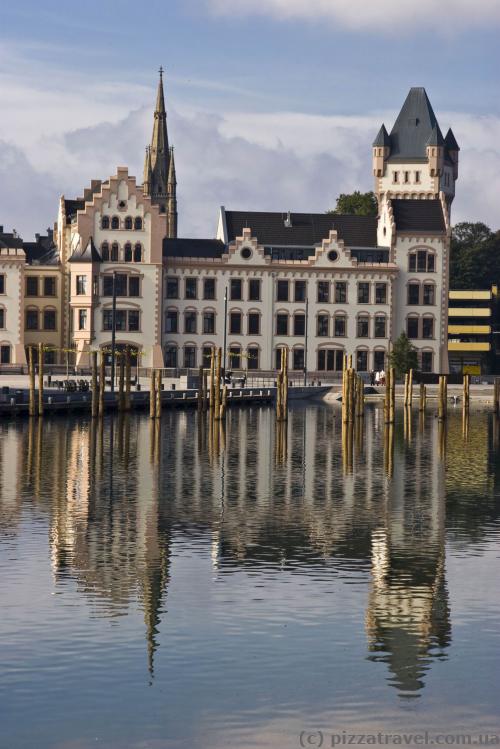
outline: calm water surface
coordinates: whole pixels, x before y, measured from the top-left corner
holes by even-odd
[[[158,426],[142,415],[106,418],[103,429],[86,421],[4,422],[0,426],[0,748],[83,749],[98,746],[115,749],[300,747],[300,738],[318,746],[317,730],[329,733],[499,733],[500,557],[500,426],[489,413],[472,413],[465,432],[460,413],[452,413],[444,430],[431,413],[404,425],[402,413],[392,434],[386,433],[380,409],[370,407],[363,428],[343,435],[337,407],[295,405],[286,428],[276,429],[272,409],[229,411],[226,428],[213,430],[194,412],[165,413]]]

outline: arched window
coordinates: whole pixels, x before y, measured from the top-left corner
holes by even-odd
[[[136,243],[134,247],[134,257],[133,255],[134,262],[141,262],[142,258],[142,246],[140,243]]]
[[[282,352],[283,350],[287,350],[287,346],[280,346],[275,348],[275,368],[276,370],[280,370],[282,366]]]
[[[114,230],[116,230],[120,228],[120,222],[119,217],[115,216],[113,216],[111,222],[111,228]]]
[[[241,369],[241,347],[236,344],[232,344],[229,349],[229,369]]]
[[[167,345],[164,352],[165,366],[167,368],[177,368],[178,364],[177,365],[178,359],[178,347],[175,345]]]
[[[11,348],[10,344],[6,344],[2,343],[0,346],[0,364],[11,364]]]
[[[0,305],[0,329],[5,329],[6,327],[6,311],[4,307]]]
[[[105,263],[109,261],[109,246],[108,242],[103,242],[101,246],[101,255],[102,259]]]
[[[419,249],[409,254],[409,272],[435,272],[435,254],[431,251],[424,249]]]
[[[43,313],[43,329],[46,331],[57,331],[57,311],[53,308],[44,308]]]
[[[407,337],[410,339],[417,339],[419,336],[419,317],[416,315],[410,315],[407,319]]]
[[[422,319],[422,338],[429,339],[434,339],[434,317],[426,315]]]
[[[114,242],[111,247],[111,261],[114,262],[118,262],[119,258],[119,248],[118,243]]]
[[[347,319],[346,315],[342,314],[336,314],[334,318],[334,337],[346,337],[347,333]]]
[[[109,217],[107,216],[103,216],[101,222],[101,228],[104,229],[109,229],[110,223]]]
[[[134,220],[134,229],[137,230],[142,230],[143,226],[142,218],[140,217],[136,217]]]
[[[369,321],[369,315],[363,314],[358,316],[357,323],[357,338],[369,338],[369,330],[370,326]]]
[[[126,243],[124,247],[124,258],[125,262],[131,262],[132,260],[132,247],[131,243]]]
[[[132,218],[129,216],[128,215],[125,219],[125,229],[128,230],[132,230],[133,224]]]
[[[305,353],[303,348],[294,348],[292,355],[292,369],[296,371],[304,370],[305,362]]]
[[[387,334],[387,329],[386,316],[383,314],[376,314],[374,322],[374,338],[385,338]]]

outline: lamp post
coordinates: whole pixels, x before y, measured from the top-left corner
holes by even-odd
[[[114,393],[114,389],[115,385],[114,381],[115,377],[115,360],[116,338],[116,269],[113,272],[113,286],[112,309],[112,328],[111,351],[111,392]]]
[[[306,297],[305,320],[305,330],[304,353],[304,388],[307,384],[307,360],[308,338],[308,312],[309,308],[308,297]]]

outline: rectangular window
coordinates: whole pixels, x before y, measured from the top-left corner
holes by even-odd
[[[11,358],[11,351],[10,346],[6,345],[2,345],[1,347],[0,345],[0,364],[10,364]]]
[[[194,311],[186,311],[184,315],[184,332],[187,334],[196,334],[197,330],[197,313]]]
[[[87,327],[87,310],[85,309],[81,309],[79,310],[78,311],[78,330],[85,330]]]
[[[44,353],[43,360],[44,358],[44,364],[50,365],[54,365],[56,362],[56,352],[53,350],[45,350]]]
[[[416,272],[416,254],[414,253],[409,256],[409,271],[412,272]]]
[[[112,331],[112,310],[103,310],[103,330],[106,331]]]
[[[305,361],[304,353],[304,349],[294,349],[293,352],[292,364],[293,370],[303,370]]]
[[[286,302],[289,300],[289,282],[286,280],[277,280],[277,301]]]
[[[317,360],[317,367],[318,371],[325,371],[326,367],[326,350],[323,350],[323,349],[318,351]]]
[[[387,283],[375,283],[375,304],[387,304]]]
[[[235,369],[241,369],[241,349],[236,346],[232,346],[229,350],[229,364],[230,368]]]
[[[172,277],[167,277],[166,286],[166,299],[179,299],[179,282],[178,278]]]
[[[1,274],[0,277],[0,294],[5,294],[6,285],[5,284],[5,275]]]
[[[404,183],[407,184],[410,182],[410,172],[408,171],[404,171]]]
[[[215,278],[206,278],[203,282],[203,298],[206,300],[215,300]]]
[[[277,314],[276,319],[276,335],[288,335],[288,314]]]
[[[295,315],[293,319],[293,335],[296,336],[301,336],[301,337],[305,335],[305,315],[300,313]]]
[[[230,312],[230,321],[229,330],[230,334],[236,335],[240,335],[242,332],[242,316],[240,312]]]
[[[238,301],[242,300],[242,279],[231,279],[230,284],[230,299],[234,301]]]
[[[335,282],[335,303],[339,304],[343,304],[347,302],[347,282]]]
[[[260,279],[250,279],[248,283],[248,301],[260,301],[261,297],[261,283]]]
[[[177,368],[177,346],[167,346],[165,349],[165,366],[168,368]]]
[[[382,315],[375,317],[374,330],[374,338],[386,338],[386,317]]]
[[[418,184],[420,183],[421,179],[421,172],[419,171],[415,171],[415,183]]]
[[[38,277],[32,277],[28,276],[26,279],[26,296],[30,297],[34,297],[38,296]]]
[[[334,337],[346,337],[346,317],[342,315],[337,315],[334,319]]]
[[[140,278],[134,275],[130,275],[128,281],[128,295],[131,297],[140,297]]]
[[[306,298],[306,282],[303,280],[295,281],[294,290],[294,302],[305,302]]]
[[[427,351],[423,351],[421,354],[421,366],[422,372],[429,373],[433,371],[433,352]]]
[[[427,269],[427,253],[424,249],[423,251],[418,251],[417,254],[417,272],[425,272]]]
[[[5,327],[5,310],[2,308],[0,308],[0,329],[4,329]]]
[[[426,339],[432,339],[434,336],[434,318],[424,317],[422,324],[422,337]]]
[[[255,370],[259,369],[259,349],[255,347],[249,347],[247,350],[247,363],[248,361],[247,368],[250,370]]]
[[[363,304],[368,304],[370,300],[370,284],[367,282],[358,282],[358,303]]]
[[[385,352],[377,349],[374,353],[374,369],[376,372],[385,371]]]
[[[329,293],[330,285],[329,281],[318,281],[317,288],[317,299],[318,303],[329,303]]]
[[[418,305],[419,303],[420,289],[420,285],[417,283],[412,283],[408,285],[408,305]]]
[[[356,368],[358,372],[366,372],[368,368],[368,352],[364,350],[360,350],[362,351],[357,351],[356,356]]]
[[[369,317],[363,316],[358,318],[357,323],[357,338],[365,338],[369,337]]]
[[[87,291],[87,275],[76,275],[76,295],[86,295]]]
[[[178,333],[178,310],[167,310],[165,318],[165,333]]]
[[[103,276],[103,296],[108,296],[108,297],[113,295],[113,277],[108,275],[104,275],[106,276]]]
[[[56,331],[56,310],[44,310],[43,315],[43,326],[44,330],[49,331]]]
[[[435,257],[434,255],[429,253],[427,259],[427,271],[430,272],[434,272],[435,270]]]
[[[51,297],[56,296],[56,277],[48,276],[43,278],[44,290],[44,296],[48,297],[47,296]]]
[[[424,284],[423,291],[423,305],[435,305],[435,293],[434,295],[435,288],[433,284]]]
[[[248,313],[248,335],[260,335],[260,315],[257,313]]]
[[[393,171],[393,183],[399,183],[399,172],[397,171]]]
[[[215,313],[211,311],[203,312],[203,334],[208,334],[212,335],[215,334]]]
[[[320,337],[327,337],[329,334],[329,316],[324,314],[320,314],[317,318],[317,335]]]
[[[131,332],[138,332],[140,329],[140,314],[139,310],[128,310],[128,330]]]
[[[184,368],[196,368],[196,347],[192,346],[184,346]]]
[[[39,326],[39,315],[38,310],[26,310],[26,330],[30,330],[33,331],[38,330]]]
[[[190,299],[192,300],[197,298],[197,278],[185,278],[185,299]]]
[[[202,365],[204,369],[210,369],[211,365],[211,361],[213,348],[210,346],[204,346],[202,349]]]
[[[407,337],[411,339],[418,339],[418,317],[409,317],[407,320]]]
[[[117,332],[118,331],[122,332],[127,330],[127,314],[126,310],[116,310],[115,316],[116,324],[115,328]]]
[[[123,274],[115,274],[115,290],[116,296],[127,296],[128,287],[127,286],[127,275]],[[111,289],[113,285],[111,282]]]

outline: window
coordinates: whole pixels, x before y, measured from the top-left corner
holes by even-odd
[[[26,277],[26,296],[34,297],[38,296],[38,277]]]
[[[127,262],[131,262],[133,257],[132,252],[132,247],[131,243],[126,243],[124,249],[124,261]]]
[[[259,349],[256,347],[248,347],[247,352],[248,361],[247,368],[250,370],[255,370],[259,369]]]
[[[419,171],[415,171],[415,183],[418,184],[420,183],[421,179],[421,172]]]
[[[418,317],[407,317],[407,334],[408,338],[413,339],[418,338]]]
[[[231,279],[230,284],[230,300],[242,300],[242,279]]]
[[[248,335],[260,335],[260,313],[248,313]]]
[[[435,288],[433,284],[424,284],[423,289],[423,304],[429,306],[435,304]]]
[[[280,370],[282,365],[282,351],[287,349],[284,347],[280,347],[275,349],[275,368],[276,370]]]
[[[277,314],[276,319],[276,335],[288,335],[288,314],[284,313],[280,313],[282,314]]]
[[[52,276],[48,276],[43,278],[44,290],[44,296],[48,297],[52,297],[56,296],[56,278]]]
[[[26,330],[35,331],[39,329],[39,317],[38,310],[34,309],[28,309],[26,312]]]
[[[328,281],[318,281],[317,288],[317,299],[318,303],[329,303],[329,291],[330,285]]]
[[[326,349],[322,349],[318,351],[317,368],[320,371],[342,371],[343,365],[343,359],[344,355],[342,350]]]
[[[116,310],[115,316],[116,324],[116,331],[127,331],[127,312],[124,310]]]
[[[343,315],[336,315],[334,319],[334,337],[346,337],[346,317]]]
[[[140,296],[140,278],[137,276],[128,276],[128,295],[131,297],[136,297]]]
[[[357,322],[357,338],[365,338],[369,337],[369,318],[366,316],[359,316]]]
[[[386,317],[383,315],[375,315],[374,332],[374,338],[386,338]]]
[[[248,297],[249,301],[260,301],[261,297],[261,283],[260,279],[250,279],[248,283]]]
[[[5,310],[4,308],[0,308],[0,329],[5,329],[5,320],[6,322]]]
[[[229,323],[230,321],[229,330],[230,334],[236,335],[240,335],[242,332],[242,316],[240,312],[230,312],[230,318]]]
[[[101,257],[104,263],[109,261],[109,246],[108,242],[104,242],[101,246]]]
[[[289,300],[289,282],[286,280],[277,280],[277,301],[286,302]]]
[[[433,371],[433,351],[423,351],[421,354],[421,366],[422,372],[426,372],[428,373]]]
[[[114,242],[111,247],[111,253],[110,258],[112,262],[118,262],[119,258],[119,248],[118,243]]]
[[[185,278],[185,299],[197,299],[197,278]]]
[[[165,366],[168,368],[177,368],[177,351],[178,351],[177,347],[173,345],[165,346],[164,356],[165,362]]]
[[[125,219],[125,229],[128,230],[132,230],[133,224],[132,218],[129,216],[128,215]]]
[[[202,365],[204,369],[210,369],[211,365],[211,359],[213,350],[212,346],[204,346],[202,349]]]
[[[103,276],[103,296],[113,296],[113,279],[115,279],[115,284],[116,296],[128,296],[128,276],[124,274],[115,273],[117,274]],[[137,277],[137,283],[139,280]],[[136,288],[133,284],[133,288]]]
[[[215,312],[211,311],[207,311],[203,313],[203,334],[215,334]]]
[[[422,337],[426,339],[432,339],[434,336],[434,319],[430,317],[424,317],[422,323]]]
[[[295,281],[294,290],[294,302],[304,302],[306,299],[306,282],[302,280]]]
[[[142,246],[140,243],[136,243],[134,247],[134,257],[133,255],[134,262],[141,262],[142,260]]]
[[[113,216],[111,220],[111,229],[116,230],[118,230],[120,227],[120,222],[118,217],[117,216]]]
[[[5,275],[1,274],[3,275],[0,275],[0,294],[5,294]]]
[[[165,333],[178,333],[178,310],[167,310],[165,317]]]
[[[115,325],[115,331],[127,331],[127,310],[116,310]],[[111,309],[103,310],[103,331],[112,331],[113,312]],[[132,315],[133,320],[134,316],[138,315],[138,311],[129,311],[128,315]],[[137,328],[129,328],[131,329],[138,330],[138,326]]]
[[[292,359],[292,366],[293,370],[304,370],[305,360],[304,349],[294,349]]]
[[[361,350],[356,352],[356,368],[358,372],[366,372],[368,368],[368,352],[365,350]]]
[[[435,257],[432,253],[428,253],[427,262],[427,271],[430,272],[434,272],[435,270]]]
[[[404,183],[407,184],[410,182],[410,172],[408,171],[404,171]]]
[[[375,304],[387,304],[387,283],[375,283]]]
[[[231,346],[229,350],[229,360],[230,368],[235,369],[241,369],[241,350],[239,346]]]
[[[381,350],[374,350],[374,369],[376,372],[385,371],[385,352]]]
[[[293,334],[295,336],[305,336],[305,315],[301,313],[297,313],[294,317],[293,322],[294,323]]]
[[[87,310],[85,309],[79,309],[78,312],[78,330],[85,330],[87,327]]]
[[[167,277],[166,286],[166,299],[179,299],[179,279],[172,277]]]
[[[393,183],[399,183],[399,172],[397,171],[393,171]]]
[[[10,364],[11,360],[11,347],[8,345],[1,345],[0,348],[0,364]]]
[[[424,249],[424,251],[418,251],[417,254],[417,272],[426,272],[427,268],[427,253]]]
[[[76,275],[76,295],[86,295],[87,291],[87,275]]]
[[[184,313],[184,332],[187,333],[196,334],[197,330],[197,315],[196,311],[189,310]]]
[[[132,332],[138,332],[140,329],[140,314],[139,310],[128,310],[128,330]]]
[[[140,217],[136,217],[134,221],[134,229],[137,230],[142,230],[143,226],[142,218]]]
[[[358,303],[366,304],[369,303],[369,296],[370,284],[366,282],[358,282]]]
[[[47,309],[43,311],[43,329],[47,331],[56,331],[56,311],[54,310]]]
[[[335,303],[339,304],[343,304],[347,302],[347,282],[335,282]]]
[[[101,222],[101,228],[105,230],[109,229],[110,225],[110,220],[108,216],[103,216]]]
[[[327,337],[329,334],[329,316],[325,314],[319,314],[317,318],[317,335],[321,337]]]
[[[418,305],[420,296],[420,284],[416,283],[410,283],[408,286],[408,305]]]
[[[207,278],[203,280],[203,298],[206,300],[215,300],[215,278]]]
[[[192,346],[184,346],[184,368],[196,368],[196,347]]]
[[[410,254],[409,259],[409,268],[410,272],[435,272],[435,258],[434,254],[425,250],[419,250]]]

